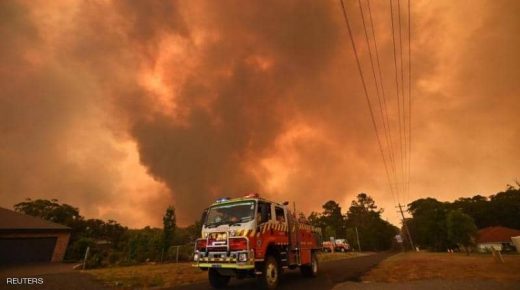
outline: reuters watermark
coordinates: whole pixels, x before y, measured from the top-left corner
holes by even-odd
[[[20,277],[22,278],[16,277],[18,278],[6,278],[6,285],[40,285],[44,284],[44,280],[43,278],[25,277]]]

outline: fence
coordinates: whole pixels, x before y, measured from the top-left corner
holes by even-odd
[[[162,254],[161,262],[176,262],[174,263],[182,262],[191,261],[194,252],[194,244],[187,244],[183,245],[176,245],[170,246],[166,253]]]

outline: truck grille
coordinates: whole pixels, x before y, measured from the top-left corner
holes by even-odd
[[[227,247],[225,246],[219,246],[217,247],[207,247],[208,252],[225,252],[227,251]]]

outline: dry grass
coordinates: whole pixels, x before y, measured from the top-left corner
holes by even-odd
[[[318,260],[321,262],[331,261],[345,259],[357,257],[367,255],[371,253],[364,252],[366,253],[350,252],[343,253],[337,252],[333,253],[322,253],[318,254]]]
[[[172,287],[207,280],[207,272],[191,266],[191,263],[180,263],[178,264],[166,264],[144,265],[87,270],[84,272],[92,275],[98,280],[109,286],[114,287],[117,289],[138,288],[163,287]],[[324,253],[317,256],[320,262],[351,258],[364,255],[368,253]]]
[[[395,255],[384,261],[379,265],[363,277],[363,281],[386,282],[397,282],[428,279],[459,280],[472,280],[479,279],[501,281],[520,281],[520,255],[504,256],[505,264],[497,263],[491,255],[476,254],[469,256],[463,254],[433,253],[422,253],[408,253]]]
[[[191,263],[180,263],[178,264],[167,264],[145,265],[122,267],[118,267],[90,270],[84,272],[93,275],[96,279],[101,281],[105,284],[117,288],[135,288],[164,287],[172,287],[207,280],[207,272],[191,266]]]

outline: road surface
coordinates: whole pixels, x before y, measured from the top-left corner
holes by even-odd
[[[353,258],[320,263],[320,272],[317,278],[303,278],[298,270],[292,270],[284,273],[281,277],[278,289],[281,290],[309,289],[332,289],[336,284],[347,281],[360,281],[361,276],[375,266],[380,262],[391,255],[391,253],[380,253],[372,255],[364,256]],[[246,279],[242,280],[232,279],[229,286],[225,289],[256,289],[255,279]],[[212,289],[208,282],[203,282],[174,288],[170,288],[177,290],[205,290]]]

